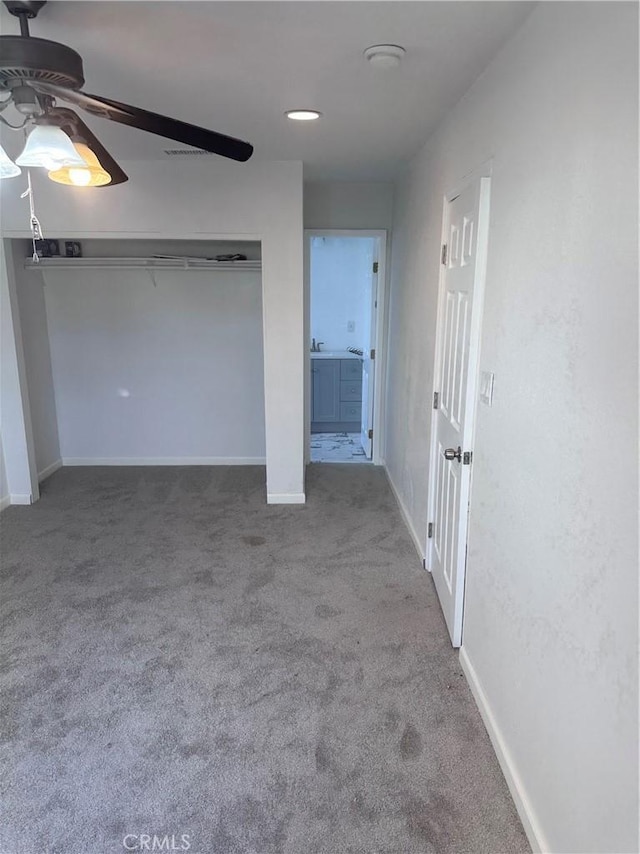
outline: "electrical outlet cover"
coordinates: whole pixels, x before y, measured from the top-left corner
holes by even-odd
[[[490,407],[492,406],[494,382],[494,373],[486,371],[482,371],[480,377],[480,401],[484,404]]]
[[[347,332],[351,332],[349,333],[355,332],[355,321],[351,320],[347,322]]]

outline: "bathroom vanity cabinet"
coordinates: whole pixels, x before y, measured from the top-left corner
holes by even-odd
[[[362,361],[358,358],[332,358],[323,354],[311,358],[311,433],[330,432],[360,432],[361,426],[362,392]]]

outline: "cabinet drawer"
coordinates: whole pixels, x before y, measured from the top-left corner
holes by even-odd
[[[345,422],[360,422],[362,413],[362,404],[359,400],[355,402],[341,402],[340,407],[340,421]]]
[[[340,401],[360,401],[362,393],[362,383],[360,379],[359,381],[340,381]]]
[[[349,360],[341,360],[341,371],[340,375],[342,381],[349,380],[360,380],[362,373],[362,362],[358,359],[353,359]]]

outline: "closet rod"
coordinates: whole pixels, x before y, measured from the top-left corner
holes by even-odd
[[[248,271],[261,269],[261,260],[232,261],[228,262],[194,258],[112,257],[102,258],[94,257],[78,258],[56,257],[46,257],[36,262],[31,258],[25,258],[24,266],[26,270],[53,269],[69,270],[74,269],[158,270],[241,270]]]

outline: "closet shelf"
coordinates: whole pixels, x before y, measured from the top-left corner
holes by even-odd
[[[79,269],[156,270],[241,270],[248,271],[261,269],[261,260],[231,261],[218,261],[200,258],[110,257],[82,257],[78,258],[58,257],[46,257],[36,262],[31,258],[26,258],[24,264],[25,269],[29,270],[48,269],[58,269],[62,270]]]

